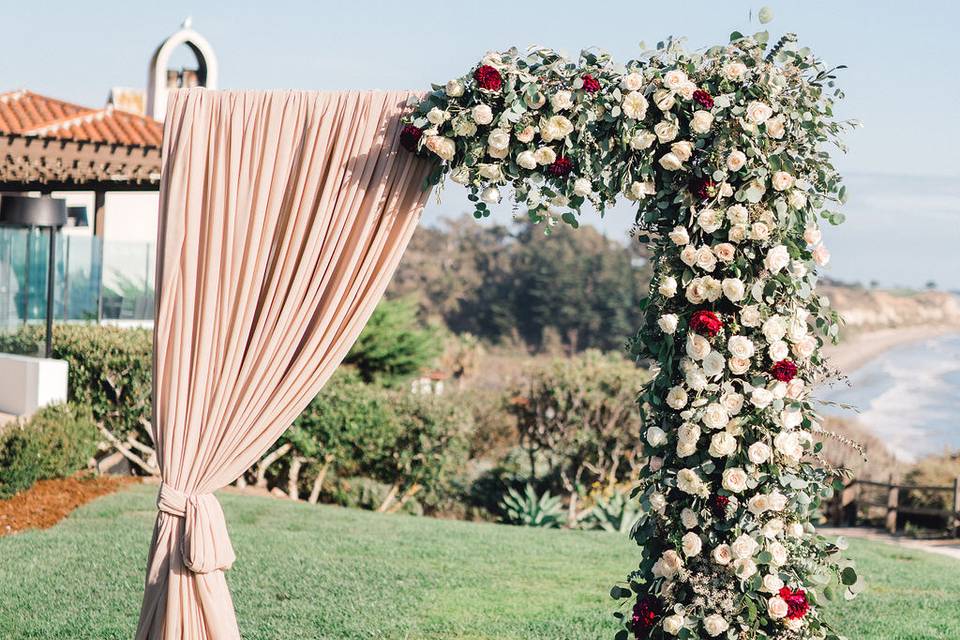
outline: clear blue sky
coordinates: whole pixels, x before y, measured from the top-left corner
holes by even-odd
[[[686,36],[693,48],[724,42],[732,29],[751,33],[759,27],[747,17],[766,3],[776,16],[768,27],[775,35],[793,30],[827,62],[849,66],[840,79],[848,97],[839,113],[862,120],[864,127],[848,137],[851,152],[837,163],[852,179],[847,228],[826,238],[835,242],[833,276],[856,280],[918,285],[929,279],[960,289],[960,254],[951,248],[960,243],[960,99],[955,46],[960,9],[953,1],[744,1],[520,2],[376,2],[359,0],[339,2],[190,2],[167,0],[161,3],[124,1],[11,3],[3,8],[5,55],[0,58],[0,89],[25,88],[92,106],[103,104],[110,86],[144,87],[148,60],[155,46],[188,16],[218,52],[222,88],[421,88],[463,73],[485,50],[540,43],[575,54],[581,47],[600,46],[624,61],[637,53],[640,41],[651,44],[668,35]],[[447,188],[443,206],[431,205],[427,219],[459,213],[466,201]],[[601,225],[615,235],[627,226],[627,212]],[[906,224],[917,228],[913,235],[900,234]]]

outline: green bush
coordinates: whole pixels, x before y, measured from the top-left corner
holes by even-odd
[[[152,334],[150,330],[121,328],[104,326],[67,324],[55,326],[53,338],[53,357],[67,361],[69,366],[68,381],[69,401],[89,406],[95,419],[111,430],[120,433],[136,431],[143,442],[151,442],[147,429],[151,418]],[[0,352],[35,354],[37,344],[43,340],[44,328],[32,325],[23,327],[14,333],[0,336]]]
[[[8,428],[0,438],[0,497],[8,497],[32,486],[37,480],[66,477],[85,467],[96,451],[99,440],[99,434],[90,409],[74,404],[64,404],[47,407],[40,410],[26,422]]]
[[[500,505],[503,515],[502,520],[507,523],[524,526],[551,528],[561,527],[565,520],[565,515],[559,496],[552,496],[548,490],[539,496],[531,484],[526,484],[522,493],[513,488],[509,488]]]

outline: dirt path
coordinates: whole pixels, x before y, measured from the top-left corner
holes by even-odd
[[[865,539],[902,547],[940,554],[960,560],[960,539],[918,539],[897,535],[892,535],[884,531],[860,527],[818,527],[817,531],[828,538],[838,536]]]

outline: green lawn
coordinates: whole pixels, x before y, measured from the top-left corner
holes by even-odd
[[[634,564],[637,552],[627,540],[615,534],[541,530],[437,520],[288,503],[273,499],[224,495],[222,499],[239,561],[228,575],[245,639],[561,639],[613,638],[609,586]],[[9,640],[32,638],[46,640],[131,639],[137,616],[147,546],[154,517],[155,488],[139,486],[88,504],[55,528],[0,538],[0,639]],[[954,640],[960,637],[960,564],[943,557],[854,541],[850,549],[871,586],[863,597],[834,614],[851,640]]]

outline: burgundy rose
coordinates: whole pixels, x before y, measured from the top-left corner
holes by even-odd
[[[691,190],[697,198],[702,200],[710,198],[716,195],[716,184],[713,180],[706,178],[695,181],[691,185]]]
[[[589,93],[593,93],[600,90],[601,86],[598,80],[590,74],[586,74],[582,76],[583,86],[583,90]]]
[[[693,100],[706,109],[712,109],[714,105],[714,101],[712,97],[708,92],[701,89],[699,89],[693,92]]]
[[[653,596],[645,595],[638,598],[634,606],[631,621],[631,628],[636,638],[639,639],[647,638],[651,629],[654,627],[661,612],[661,607],[658,599]]]
[[[779,590],[779,595],[787,604],[788,608],[787,619],[799,619],[806,615],[809,610],[809,604],[804,590],[800,589],[792,590],[785,586]]]
[[[554,162],[547,167],[547,170],[553,175],[559,177],[567,176],[573,169],[573,162],[568,157],[562,156],[558,156]]]
[[[479,87],[486,90],[497,91],[501,89],[502,85],[502,76],[495,68],[489,65],[482,65],[474,72],[474,77]]]
[[[403,127],[400,136],[400,142],[402,147],[411,152],[416,152],[418,149],[418,145],[423,133],[422,129],[412,124]]]
[[[692,315],[689,324],[690,329],[696,333],[710,337],[715,337],[723,327],[722,322],[714,312],[705,310],[699,310]]]
[[[797,375],[797,367],[793,362],[787,359],[774,363],[770,371],[774,378],[782,382],[789,382]]]
[[[719,519],[726,519],[727,508],[730,503],[729,497],[717,494],[715,494],[710,501],[710,508],[715,517]]]

